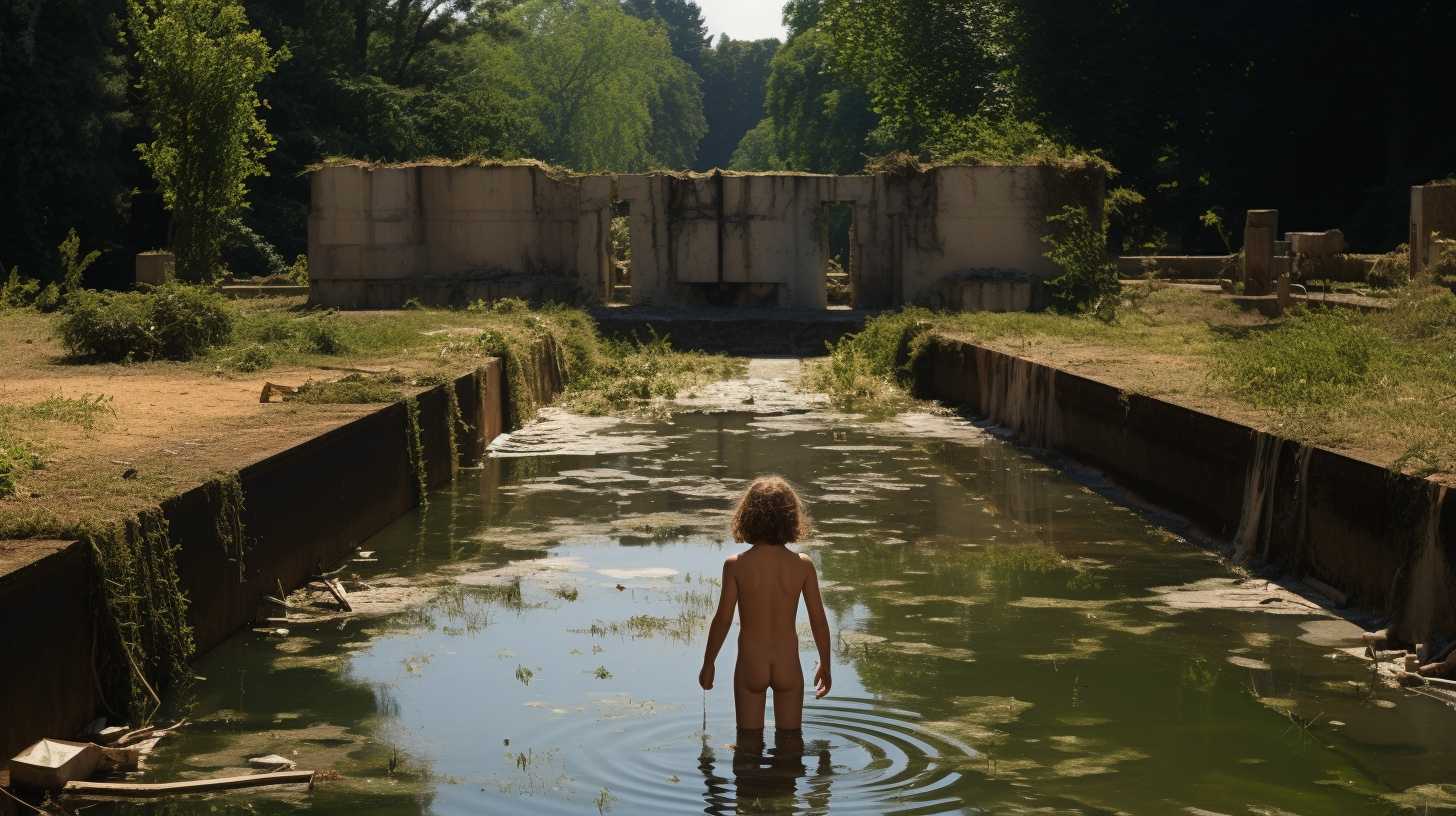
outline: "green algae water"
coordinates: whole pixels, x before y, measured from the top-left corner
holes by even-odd
[[[822,412],[689,414],[661,424],[551,418],[502,442],[486,463],[366,544],[374,559],[346,570],[360,615],[291,625],[287,636],[245,632],[201,660],[188,701],[191,723],[152,757],[146,779],[167,780],[237,773],[252,755],[279,754],[324,773],[312,792],[278,787],[112,809],[179,813],[461,814],[902,813],[1064,813],[1383,814],[1452,806],[1456,748],[1444,730],[1451,713],[1435,701],[1372,685],[1365,664],[1343,651],[1354,628],[1259,580],[1243,580],[1209,553],[963,420],[913,414],[878,424]],[[737,745],[732,707],[733,636],[719,660],[717,688],[705,695],[696,685],[706,623],[714,608],[722,559],[737,548],[725,533],[730,504],[749,478],[779,472],[798,484],[816,520],[803,548],[818,565],[834,638],[833,693],[806,706],[803,739]],[[814,666],[813,644],[800,612],[804,671]]]

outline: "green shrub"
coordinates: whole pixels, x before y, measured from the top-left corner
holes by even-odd
[[[40,290],[40,284],[37,280],[21,277],[19,267],[12,267],[4,283],[0,285],[0,307],[23,308],[31,306]]]
[[[1094,225],[1085,208],[1067,205],[1058,213],[1047,218],[1047,223],[1053,227],[1053,233],[1042,239],[1050,247],[1044,255],[1061,269],[1061,273],[1047,280],[1046,285],[1054,310],[1065,313],[1089,313],[1108,322],[1115,319],[1121,291],[1116,264],[1107,254],[1105,232],[1101,225]]]
[[[66,294],[83,289],[84,273],[101,255],[100,251],[94,250],[83,255],[80,250],[80,237],[73,227],[58,247],[58,253],[60,260],[60,270],[61,288]]]
[[[178,284],[165,284],[148,292],[110,293],[79,291],[68,297],[57,331],[71,355],[107,361],[139,361],[157,359],[187,360],[229,340],[233,327],[233,309],[224,297],[211,290]]]
[[[1256,405],[1291,411],[1335,404],[1353,391],[1369,383],[1376,363],[1392,353],[1391,339],[1360,314],[1332,309],[1296,313],[1272,330],[1254,333],[1223,345],[1212,366],[1213,375],[1230,390]]]

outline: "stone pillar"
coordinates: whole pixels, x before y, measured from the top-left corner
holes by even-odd
[[[1409,251],[1411,276],[1415,277],[1423,273],[1432,258],[1431,253],[1434,247],[1433,234],[1437,234],[1444,239],[1456,239],[1456,184],[1445,183],[1411,187],[1411,197]]]
[[[1244,295],[1267,295],[1275,292],[1274,247],[1277,234],[1278,210],[1248,210],[1244,238],[1245,269],[1244,282]]]

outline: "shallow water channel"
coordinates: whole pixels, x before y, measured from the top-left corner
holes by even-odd
[[[1341,628],[1291,596],[1268,595],[1238,580],[1218,559],[1039,460],[959,419],[913,415],[877,424],[812,412],[785,415],[689,414],[661,424],[594,422],[569,434],[564,420],[507,441],[498,454],[365,545],[378,561],[350,569],[372,587],[357,596],[393,613],[291,627],[287,638],[246,632],[199,661],[189,727],[162,745],[148,776],[159,780],[220,774],[256,754],[279,753],[328,772],[311,793],[268,788],[171,803],[172,812],[441,813],[1113,813],[1341,814],[1393,812],[1443,798],[1438,783],[1456,781],[1456,751],[1443,731],[1452,713],[1433,701],[1371,686],[1363,665],[1328,642]],[[704,696],[695,679],[723,557],[736,549],[724,532],[729,505],[750,476],[780,471],[803,489],[817,524],[804,548],[818,565],[834,635],[834,693],[807,706],[803,743],[735,747],[731,688],[734,636],[719,659],[717,688]],[[803,663],[811,671],[815,651],[801,612]]]

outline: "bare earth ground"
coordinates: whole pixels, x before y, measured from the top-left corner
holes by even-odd
[[[21,488],[15,497],[0,500],[0,518],[44,517],[63,527],[84,521],[118,519],[222,473],[236,470],[381,407],[377,405],[322,405],[258,402],[265,381],[296,386],[308,380],[338,379],[346,372],[318,366],[283,366],[252,374],[207,369],[204,365],[163,362],[139,364],[74,364],[64,361],[62,345],[51,335],[51,319],[34,313],[13,311],[0,314],[0,405],[29,405],[51,397],[108,397],[115,414],[99,416],[93,429],[57,421],[31,422],[24,429],[24,437],[40,449],[46,466],[21,476]],[[0,541],[0,575],[51,551],[42,541]],[[407,357],[369,359],[352,358],[337,365],[411,371],[427,367],[433,361]],[[122,475],[133,468],[137,473],[129,479]]]

